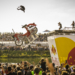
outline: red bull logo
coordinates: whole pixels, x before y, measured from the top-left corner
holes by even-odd
[[[51,52],[55,55],[56,54],[56,50],[54,46],[52,44],[52,47]]]
[[[57,50],[60,63],[64,63],[65,61],[66,59],[68,63],[70,65],[75,65],[75,43],[72,39],[65,37],[60,37],[55,39]],[[73,38],[73,37],[72,36],[72,38]]]
[[[67,61],[69,65],[75,65],[75,47],[69,52]]]

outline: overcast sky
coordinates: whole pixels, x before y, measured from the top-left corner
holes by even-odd
[[[15,32],[21,32],[25,33],[26,31],[27,30],[20,28],[22,27],[21,25],[27,24],[35,22],[37,24],[38,32],[38,33],[42,33],[43,31],[47,29],[51,31],[56,30],[59,28],[58,23],[59,22],[63,23],[62,24],[63,29],[65,27],[71,27],[71,24],[74,19],[75,22],[75,0],[0,0],[0,32],[12,32],[12,30],[13,28]],[[26,9],[25,12],[25,13],[20,10],[17,10],[17,7],[21,5],[24,5]]]

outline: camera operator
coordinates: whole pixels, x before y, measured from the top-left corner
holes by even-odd
[[[43,71],[46,71],[46,63],[44,59],[43,59],[38,63],[40,64]]]
[[[24,68],[23,75],[26,75],[28,70],[29,70],[29,65],[30,65],[28,61],[25,61],[24,64]]]

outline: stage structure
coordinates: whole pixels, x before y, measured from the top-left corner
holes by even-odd
[[[60,63],[65,63],[66,59],[69,65],[75,65],[75,30],[55,30],[49,33],[49,37],[47,37],[49,47],[51,56],[52,63],[55,63],[56,66],[60,66],[62,64]]]

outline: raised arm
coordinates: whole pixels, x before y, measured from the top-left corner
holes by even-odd
[[[51,75],[54,75],[54,69],[52,63],[49,63],[48,59],[46,57],[46,63],[49,68],[49,69],[51,73]]]

